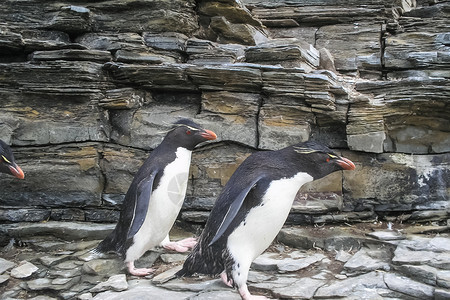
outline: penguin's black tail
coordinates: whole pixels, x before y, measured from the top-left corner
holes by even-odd
[[[122,251],[124,243],[119,239],[117,234],[116,233],[114,229],[107,237],[98,244],[95,248],[91,250],[91,253],[96,254],[106,254],[110,252],[114,252],[120,255],[123,255]]]
[[[222,254],[220,249],[213,246],[208,246],[201,239],[186,259],[181,270],[174,275],[178,277],[189,276],[195,274],[218,275],[224,271],[224,265],[222,259]]]

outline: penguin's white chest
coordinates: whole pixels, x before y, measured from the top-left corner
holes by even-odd
[[[271,182],[262,199],[262,204],[250,210],[244,222],[239,225],[229,236],[227,244],[230,253],[237,262],[250,267],[251,262],[265,250],[272,242],[282,227],[288,215],[296,195],[302,185],[313,180],[311,176],[306,173],[299,173],[292,177],[276,180]]]
[[[134,260],[141,256],[146,251],[160,244],[169,233],[178,215],[184,200],[186,192],[191,155],[192,152],[184,148],[179,147],[176,152],[176,159],[167,165],[156,189],[152,191],[145,219],[139,230],[135,235],[133,239],[133,245],[128,249],[126,261]]]

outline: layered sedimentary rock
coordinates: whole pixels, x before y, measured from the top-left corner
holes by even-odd
[[[378,1],[335,2],[331,1],[275,1],[263,0],[226,1],[77,1],[76,5],[65,1],[4,1],[0,3],[0,114],[0,138],[12,145],[18,161],[26,175],[24,182],[0,175],[0,222],[59,220],[110,222],[117,220],[121,202],[134,174],[153,148],[158,145],[173,121],[180,117],[191,118],[217,133],[218,140],[199,148],[193,155],[188,194],[180,219],[194,223],[204,222],[217,196],[237,166],[252,152],[281,148],[301,141],[314,140],[325,144],[353,160],[358,170],[336,174],[304,187],[298,195],[288,222],[299,224],[400,218],[412,221],[444,221],[448,218],[450,158],[449,57],[448,2]]]

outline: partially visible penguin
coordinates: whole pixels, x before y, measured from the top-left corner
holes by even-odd
[[[136,174],[126,194],[118,222],[114,230],[95,248],[93,252],[104,252],[113,251],[121,255],[124,259],[130,274],[138,276],[146,276],[154,271],[150,268],[136,268],[134,262],[144,254],[147,250],[160,245],[167,249],[184,252],[196,245],[196,240],[192,238],[172,243],[169,239],[169,233],[179,213],[185,196],[192,151],[199,143],[216,139],[215,133],[209,130],[203,129],[197,124],[187,119],[182,119],[175,123],[173,128],[169,131],[159,146],[155,148]]]
[[[336,171],[345,170],[353,170],[356,166],[349,160],[339,156],[326,147],[313,142],[305,142],[276,151],[258,152],[251,155],[238,167],[221,192],[213,208],[197,244],[187,258],[182,269],[175,275],[182,276],[198,273],[216,275],[220,274],[224,282],[237,288],[242,299],[265,299],[265,297],[250,295],[246,283],[250,266],[254,259],[260,255],[272,242],[284,224],[296,195],[301,186],[306,183],[323,177]]]
[[[4,141],[0,140],[0,172],[12,175],[20,179],[24,179],[24,174],[22,170],[17,164],[15,161],[13,153],[11,149]]]

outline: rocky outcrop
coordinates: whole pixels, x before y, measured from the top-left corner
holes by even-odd
[[[17,160],[26,173],[26,180],[21,182],[5,176],[0,177],[0,222],[10,222],[51,220],[72,221],[116,222],[120,204],[134,174],[150,151],[160,142],[170,123],[180,117],[192,118],[218,134],[218,141],[201,147],[194,153],[187,198],[180,219],[195,225],[204,222],[219,192],[238,165],[253,151],[281,148],[305,140],[320,141],[353,160],[357,166],[356,171],[336,174],[307,186],[299,193],[288,221],[293,224],[367,221],[382,218],[392,221],[431,222],[447,223],[449,209],[450,143],[448,68],[448,2],[383,1],[326,2],[245,0],[241,1],[77,1],[76,6],[69,2],[3,1],[0,5],[0,91],[0,138],[13,145]]]

